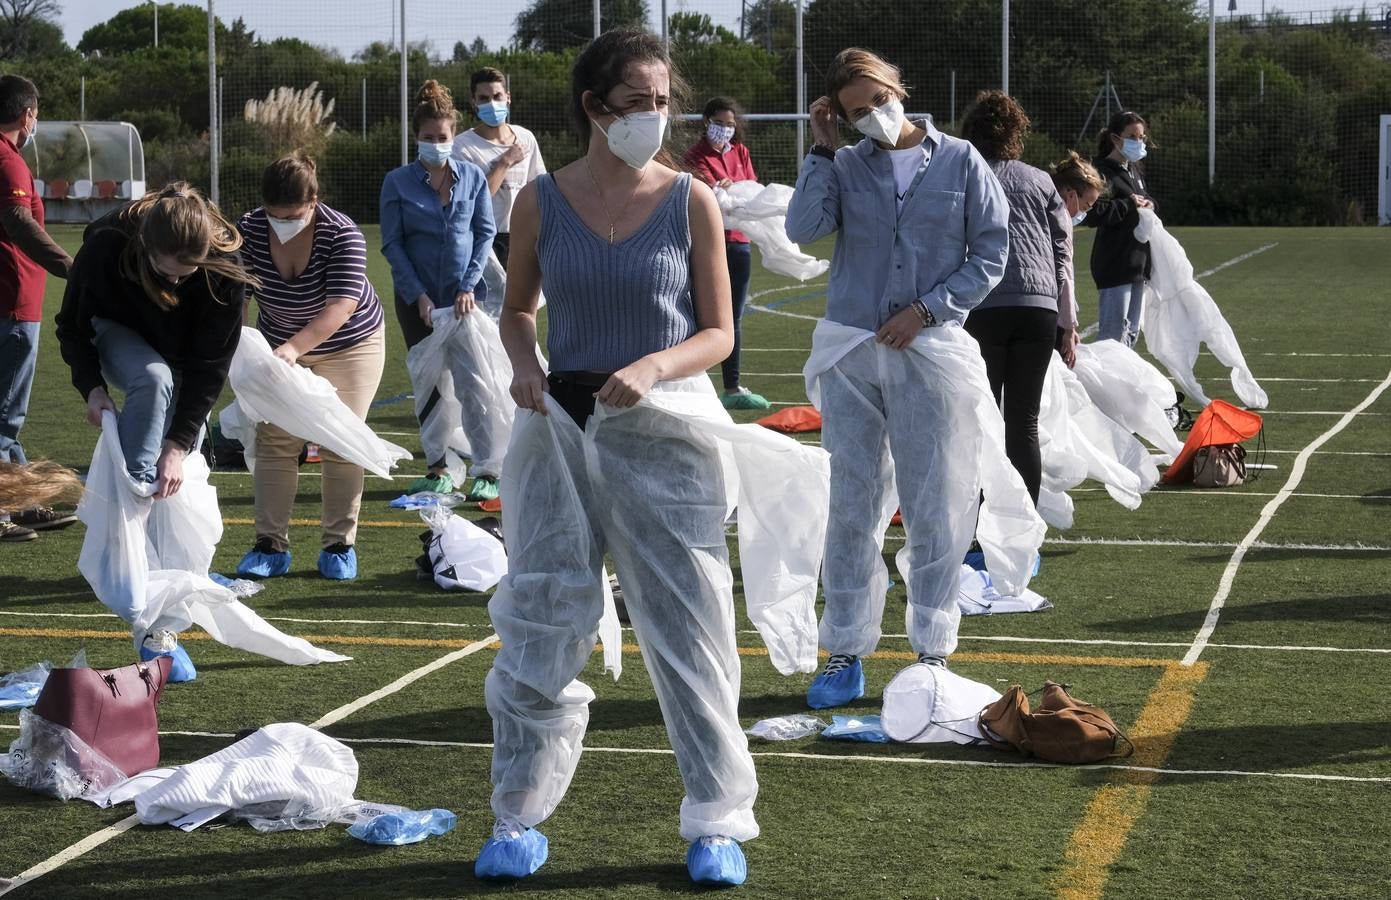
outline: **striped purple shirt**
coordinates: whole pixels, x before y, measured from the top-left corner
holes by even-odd
[[[257,326],[274,348],[293,337],[323,311],[327,298],[357,298],[357,307],[348,320],[332,335],[309,352],[322,353],[346,349],[373,335],[385,323],[381,303],[366,274],[366,241],[356,224],[348,217],[319,202],[316,208],[313,243],[307,267],[296,278],[286,281],[278,271],[271,257],[269,224],[263,207],[244,214],[238,224],[245,241],[241,251],[246,264],[261,284],[253,290],[258,308]]]

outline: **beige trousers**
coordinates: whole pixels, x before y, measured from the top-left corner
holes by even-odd
[[[254,484],[256,535],[270,540],[277,552],[289,550],[289,524],[297,492],[298,458],[305,440],[267,422],[257,426]],[[358,416],[364,419],[381,380],[385,361],[384,329],[353,346],[334,352],[304,354],[297,362],[337,387],[339,398]],[[322,475],[322,547],[338,544],[354,545],[364,481],[364,470],[324,448],[320,448]]]

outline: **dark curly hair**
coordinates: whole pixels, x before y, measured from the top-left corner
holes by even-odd
[[[1030,128],[1030,120],[1018,102],[1001,90],[987,90],[978,94],[973,105],[962,120],[962,137],[971,143],[988,160],[1002,160],[1019,159],[1023,153],[1023,141]]]

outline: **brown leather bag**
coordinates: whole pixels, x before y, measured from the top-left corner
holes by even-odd
[[[1019,685],[1014,685],[999,700],[983,709],[978,718],[979,729],[988,742],[1000,749],[1015,749],[1026,755],[1052,762],[1072,764],[1096,762],[1114,756],[1130,756],[1134,750],[1133,744],[1103,709],[1070,697],[1062,685],[1046,681],[1037,711],[1031,711],[1028,696]]]
[[[1206,488],[1217,488],[1234,486],[1243,484],[1246,479],[1245,448],[1239,444],[1218,444],[1203,447],[1197,450],[1193,460],[1193,483],[1195,487]]]
[[[107,758],[129,776],[156,767],[159,761],[158,724],[155,708],[170,673],[172,660],[165,655],[149,661],[111,670],[84,668],[56,668],[51,671],[32,712],[51,723],[70,729],[83,741]]]

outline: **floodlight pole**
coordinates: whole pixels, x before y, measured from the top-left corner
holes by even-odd
[[[601,0],[593,0],[592,8],[593,30],[593,35],[596,39],[601,35],[602,31]]]
[[[218,131],[218,106],[215,17],[214,0],[207,0],[208,85],[209,103],[209,147],[210,159],[209,190],[210,198],[214,204],[220,203],[219,178],[220,156],[220,135]]]
[[[1001,89],[1005,94],[1009,94],[1010,46],[1010,0],[1002,0],[1002,52]]]
[[[1211,187],[1215,182],[1216,140],[1216,35],[1215,0],[1209,0],[1209,31],[1208,114],[1208,182]]]
[[[804,53],[803,0],[796,0],[795,15],[796,41],[796,106],[799,116],[807,111],[806,84]],[[799,117],[797,121],[797,159],[799,165],[805,154],[805,120]]]
[[[660,7],[661,24],[660,31],[660,37],[664,48],[669,55],[670,52],[670,40],[668,28],[668,9],[667,0],[661,0]]]
[[[399,8],[400,30],[400,109],[401,129],[400,146],[402,167],[410,162],[409,151],[409,115],[408,58],[406,32],[406,0],[400,0]]]

